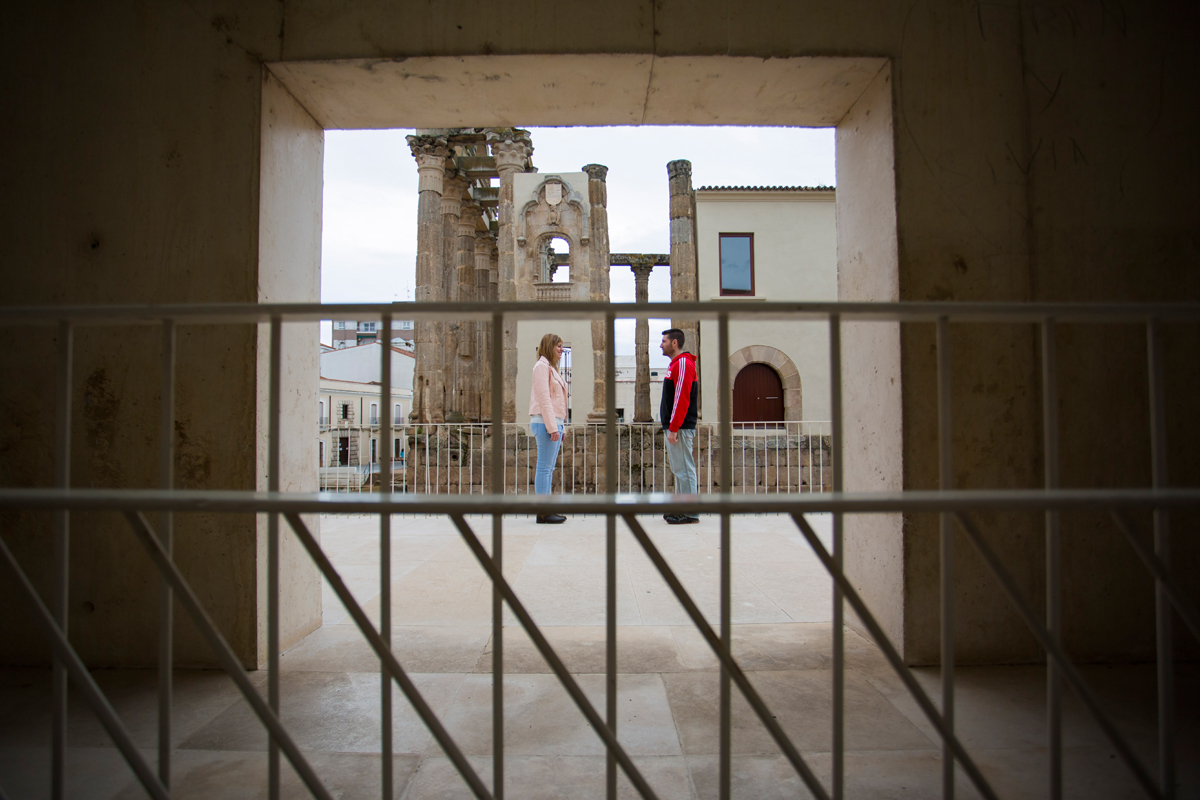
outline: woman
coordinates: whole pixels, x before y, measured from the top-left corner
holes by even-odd
[[[538,454],[535,475],[535,494],[550,494],[554,467],[562,443],[567,412],[567,384],[558,371],[558,365],[563,351],[562,338],[549,332],[542,339],[537,351],[538,359],[533,369],[533,378],[530,402],[531,429],[537,444]],[[538,524],[558,524],[565,521],[565,515],[555,514],[537,515],[536,520]]]

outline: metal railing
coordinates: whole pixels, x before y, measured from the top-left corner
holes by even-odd
[[[731,433],[733,468],[729,493],[749,494],[822,492],[831,490],[832,441],[829,421],[783,421],[742,424]],[[393,460],[392,491],[434,494],[473,494],[490,492],[491,423],[441,423],[393,427],[394,434],[403,444],[405,457]],[[658,423],[616,424],[617,492],[673,492],[674,480],[665,451],[665,433]],[[557,457],[552,488],[558,494],[603,494],[606,434],[602,425],[568,425]],[[535,440],[525,423],[504,423],[502,481],[505,494],[533,494],[537,455]],[[320,467],[319,486],[322,491],[378,491],[384,467],[329,463]],[[714,464],[719,464],[720,450],[716,423],[699,423],[694,444],[700,493],[720,492],[721,486]],[[338,435],[366,435],[366,427],[338,430]],[[336,459],[336,448],[329,442],[327,451]]]
[[[384,332],[391,330],[393,307],[296,305],[0,309],[0,324],[58,324],[59,330],[57,472],[54,488],[0,490],[0,506],[53,513],[55,584],[48,608],[1,538],[0,562],[53,647],[52,794],[60,798],[65,782],[66,680],[70,674],[151,797],[169,797],[171,754],[172,604],[177,598],[269,732],[269,795],[279,798],[281,751],[316,798],[330,796],[279,719],[279,516],[283,516],[381,660],[382,796],[393,796],[391,684],[394,680],[477,798],[503,797],[505,787],[502,605],[509,607],[607,749],[607,797],[616,798],[618,766],[644,798],[657,795],[619,741],[617,726],[616,572],[617,518],[621,519],[655,566],[720,662],[719,796],[728,798],[731,784],[731,697],[735,684],[811,793],[818,798],[845,797],[843,602],[850,604],[943,742],[943,797],[954,797],[956,764],[984,798],[997,796],[954,731],[954,556],[951,533],[956,525],[982,559],[1048,656],[1048,795],[1062,795],[1061,683],[1070,684],[1149,798],[1174,797],[1175,766],[1172,614],[1200,639],[1200,616],[1170,570],[1168,514],[1174,509],[1200,509],[1200,489],[1167,489],[1165,408],[1161,326],[1164,321],[1200,322],[1200,305],[879,304],[712,303],[658,305],[571,304],[406,304],[405,318],[489,319],[499,331],[507,319],[603,317],[606,335],[605,493],[550,498],[555,510],[606,516],[606,683],[604,715],[591,704],[502,574],[504,516],[545,510],[547,498],[494,493],[448,497],[432,493],[395,493],[387,480],[376,495],[279,492],[281,336],[283,321],[380,316]],[[619,492],[619,429],[615,417],[615,319],[666,316],[718,320],[719,442],[733,444],[728,320],[738,318],[828,320],[833,418],[830,424],[832,492],[674,495]],[[832,774],[828,789],[817,777],[743,672],[731,651],[731,516],[763,512],[789,514],[833,580]],[[493,791],[489,791],[391,652],[391,516],[417,513],[447,514],[493,583]],[[1060,514],[1080,510],[1105,510],[1155,579],[1160,756],[1156,779],[1125,739],[1062,649]],[[159,759],[157,774],[146,762],[66,637],[70,513],[97,510],[121,511],[162,577],[160,612]],[[935,323],[937,330],[939,492],[844,493],[841,324],[847,321]],[[269,323],[270,371],[268,492],[190,491],[173,489],[175,330],[180,323]],[[1036,324],[1041,332],[1046,488],[1034,490],[952,490],[949,346],[951,323]],[[1056,330],[1066,322],[1143,324],[1147,333],[1153,487],[1146,489],[1058,489],[1058,455]],[[160,489],[76,489],[69,486],[73,330],[77,325],[123,323],[159,324],[164,335]],[[941,519],[941,580],[942,696],[940,709],[922,688],[842,569],[845,514],[938,513]],[[172,559],[172,514],[198,512],[268,514],[267,622],[269,670],[266,701],[255,689]],[[712,513],[720,516],[720,621],[714,631],[636,516],[664,512]],[[373,626],[299,515],[305,513],[377,514],[380,527],[380,624]],[[1039,511],[1046,514],[1047,620],[1041,621],[979,528],[977,513]],[[489,437],[491,486],[503,485],[504,437]],[[1153,511],[1154,547],[1143,544],[1128,514],[1136,509]],[[818,512],[833,514],[832,549],[824,547],[805,517]],[[465,518],[472,513],[492,516],[491,556]],[[720,486],[732,486],[734,446],[719,447]],[[392,378],[386,348],[382,360],[381,397],[390,398]],[[504,375],[503,347],[491,352],[492,375]],[[392,426],[385,418],[380,436],[382,452],[391,452]],[[502,416],[500,391],[492,394],[492,418]],[[161,514],[157,530],[145,514]]]

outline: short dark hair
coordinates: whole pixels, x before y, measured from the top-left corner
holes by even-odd
[[[662,334],[675,342],[678,348],[683,349],[685,342],[685,336],[683,331],[677,328],[673,328],[662,331]]]

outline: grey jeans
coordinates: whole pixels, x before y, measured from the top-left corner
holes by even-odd
[[[666,448],[672,472],[675,479],[675,492],[682,494],[697,494],[697,471],[693,449],[695,429],[680,429],[678,433],[677,443],[673,444],[667,441]]]

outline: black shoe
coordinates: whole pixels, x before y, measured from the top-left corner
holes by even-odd
[[[559,524],[566,521],[566,517],[559,514],[550,514],[546,515],[536,515],[536,524]]]
[[[673,524],[673,519],[679,515],[673,514],[663,514],[663,520]]]
[[[674,515],[670,515],[666,518],[668,523],[673,525],[699,523],[698,517],[692,517],[681,514]]]

